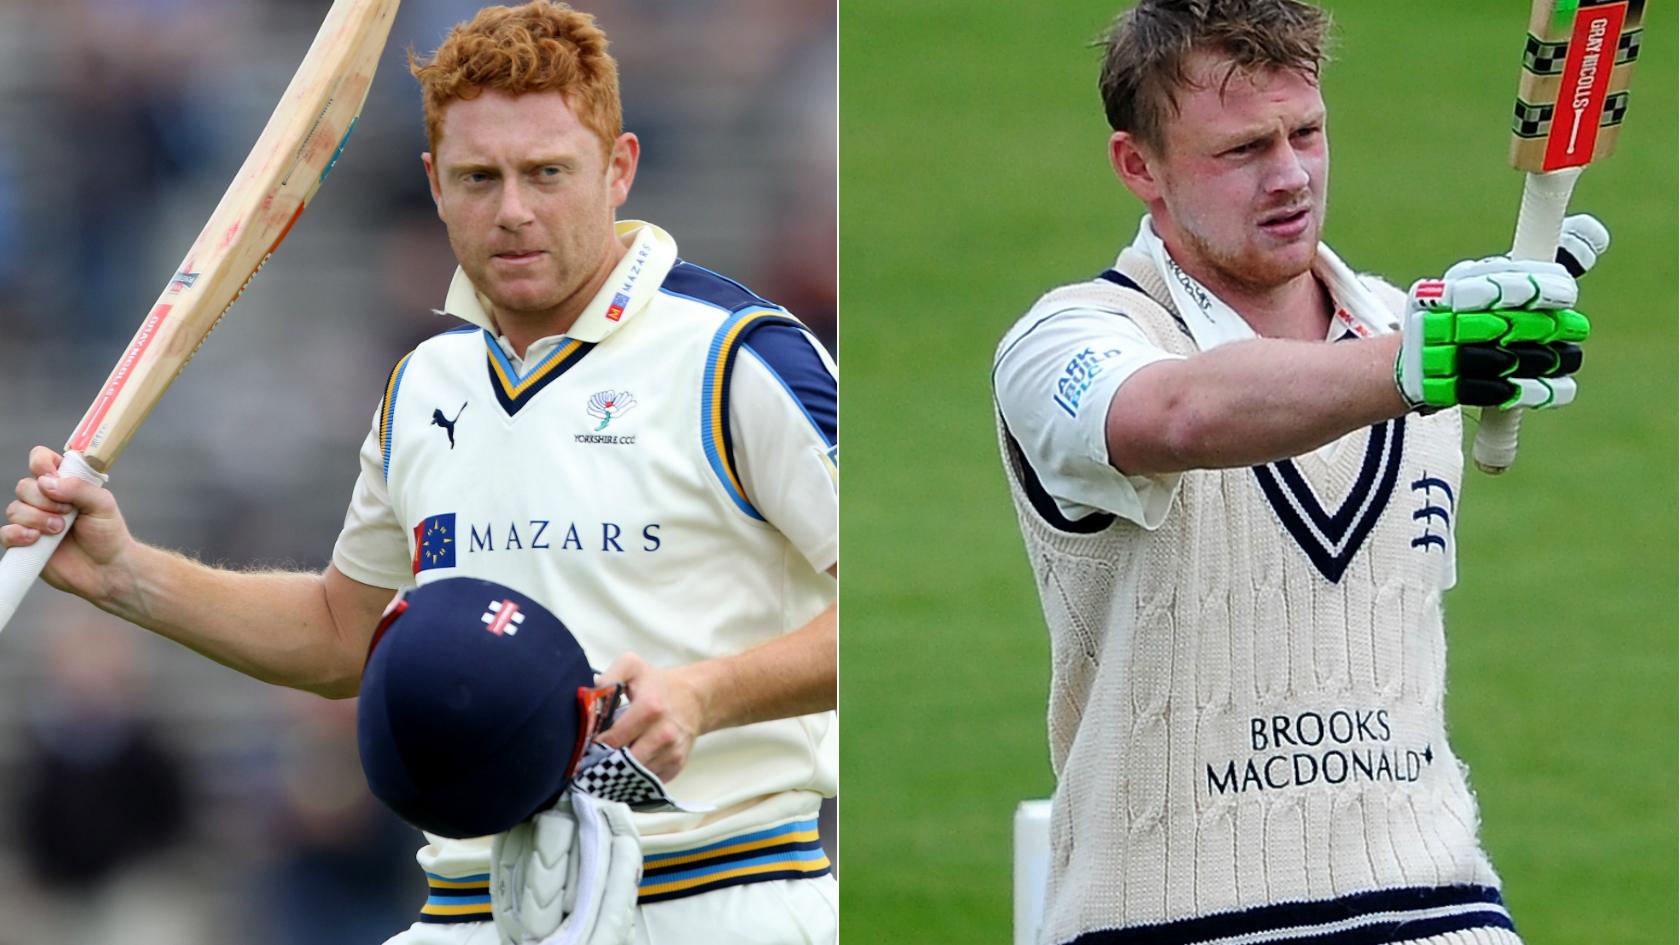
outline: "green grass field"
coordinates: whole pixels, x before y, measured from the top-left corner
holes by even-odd
[[[1006,943],[1010,933],[1010,819],[1015,802],[1051,790],[1044,731],[1047,643],[993,443],[987,372],[996,339],[1046,287],[1095,274],[1133,234],[1140,209],[1108,173],[1093,39],[1117,8],[1105,3],[1018,4],[845,0],[841,5],[842,341],[848,457],[843,499],[842,816],[843,929],[846,943]],[[1586,283],[1582,308],[1596,320],[1578,404],[1558,414],[1528,418],[1519,465],[1501,480],[1467,472],[1459,534],[1459,586],[1449,597],[1449,731],[1481,800],[1484,840],[1504,878],[1508,902],[1529,945],[1639,945],[1676,939],[1676,354],[1675,27],[1670,6],[1653,5],[1621,150],[1584,176],[1573,205],[1600,214],[1616,244]],[[1355,267],[1383,273],[1402,285],[1460,259],[1507,249],[1522,179],[1504,163],[1527,5],[1525,1],[1333,4],[1339,41],[1326,81],[1333,159],[1328,240]]]

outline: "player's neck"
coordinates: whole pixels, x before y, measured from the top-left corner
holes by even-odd
[[[1182,259],[1177,254],[1173,257],[1184,271],[1235,312],[1261,337],[1303,340],[1322,340],[1327,336],[1333,306],[1327,292],[1311,271],[1301,273],[1280,284],[1259,285],[1230,278],[1214,267],[1201,265],[1195,255],[1186,253]]]
[[[1213,291],[1242,317],[1260,337],[1315,341],[1323,341],[1328,334],[1334,304],[1325,286],[1310,271],[1298,275],[1282,285],[1268,288],[1222,288]]]
[[[1241,317],[1259,337],[1304,340],[1325,340],[1333,313],[1333,304],[1327,291],[1309,268],[1279,283],[1268,283],[1240,278],[1227,268],[1216,264],[1194,248],[1170,222],[1170,217],[1158,212],[1152,214],[1164,245],[1173,262],[1185,273]]]
[[[629,249],[615,234],[590,276],[556,306],[541,312],[506,312],[498,309],[494,314],[496,324],[519,358],[524,358],[530,345],[540,339],[567,333],[604,286],[611,273]]]

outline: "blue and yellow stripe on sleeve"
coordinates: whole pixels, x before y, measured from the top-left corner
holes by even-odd
[[[415,352],[411,351],[400,359],[393,368],[389,376],[380,410],[379,421],[379,433],[383,473],[388,482],[392,444],[392,432],[396,410],[396,396],[404,373]]]
[[[837,445],[837,379],[831,364],[821,353],[821,343],[803,325],[775,324],[760,324],[743,334],[741,344],[779,385],[822,441],[824,446],[831,449]]]
[[[729,422],[729,382],[737,356],[748,333],[761,326],[779,324],[801,327],[798,321],[780,310],[748,309],[731,314],[715,333],[706,357],[701,403],[701,432],[704,452],[713,471],[736,506],[749,517],[762,521],[763,517],[748,500],[736,471]]]

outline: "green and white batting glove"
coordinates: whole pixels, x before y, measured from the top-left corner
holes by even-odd
[[[1396,365],[1396,383],[1404,399],[1416,411],[1459,405],[1538,408],[1563,406],[1575,400],[1576,388],[1573,376],[1583,362],[1579,343],[1590,334],[1588,319],[1572,308],[1577,298],[1576,276],[1589,270],[1609,244],[1609,234],[1595,218],[1580,214],[1565,221],[1557,262],[1515,261],[1503,256],[1462,262],[1451,267],[1441,279],[1420,280],[1412,286],[1403,323],[1402,347]]]

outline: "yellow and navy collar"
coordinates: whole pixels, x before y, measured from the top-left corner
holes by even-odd
[[[671,236],[656,225],[642,221],[626,220],[615,225],[618,238],[627,244],[627,251],[597,294],[585,307],[566,335],[570,339],[592,344],[599,342],[641,311],[657,292],[677,257],[677,247]],[[457,267],[441,312],[462,319],[488,331],[494,337],[501,336],[487,300],[476,288],[463,270]]]
[[[676,262],[677,247],[673,239],[658,226],[640,221],[621,221],[615,225],[619,239],[627,243],[627,250],[602,287],[565,334],[537,339],[527,347],[525,359],[514,356],[513,348],[494,321],[488,302],[459,267],[448,292],[443,312],[463,319],[481,328],[487,349],[490,384],[498,401],[509,416],[515,414],[545,386],[583,358],[597,344],[648,306]]]

